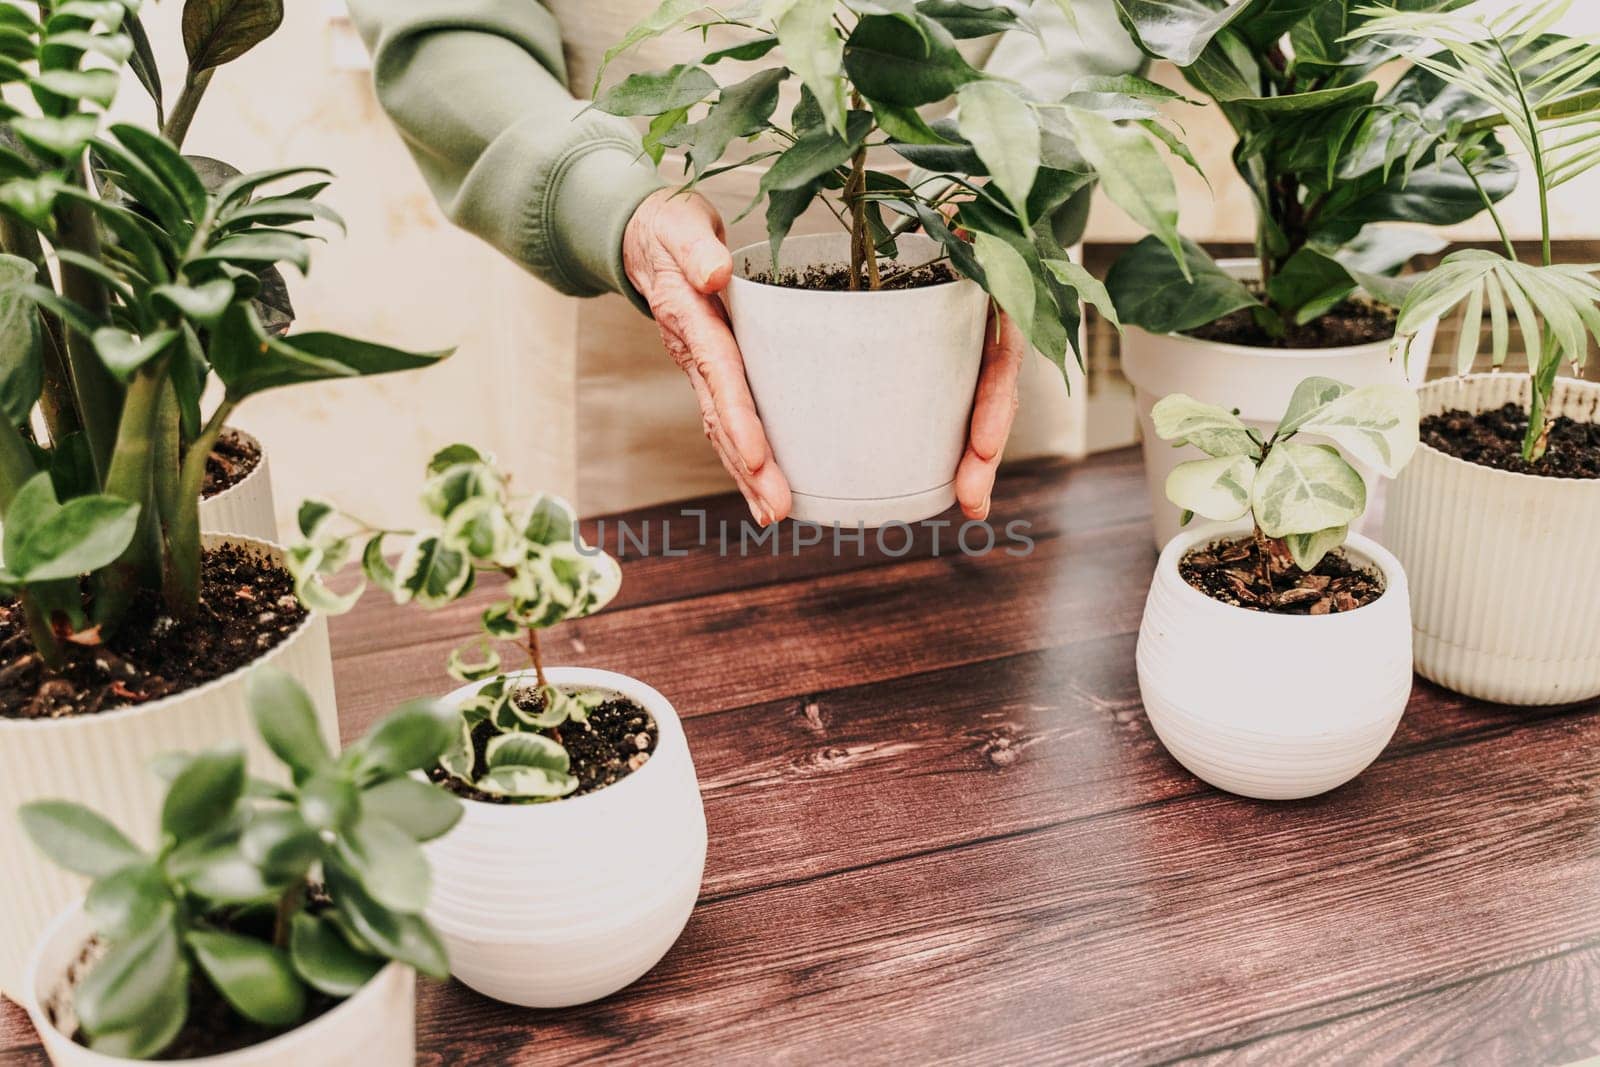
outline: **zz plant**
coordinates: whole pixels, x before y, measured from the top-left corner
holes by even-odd
[[[822,202],[851,236],[850,288],[891,289],[913,277],[913,269],[895,266],[898,236],[917,225],[938,242],[953,269],[981,285],[1046,355],[1065,371],[1066,352],[1077,349],[1080,300],[1089,300],[1115,318],[1101,284],[1069,259],[1047,223],[1067,199],[1099,178],[1110,197],[1178,252],[1176,189],[1156,144],[1187,154],[1147,100],[1166,92],[1139,77],[1088,78],[1063,101],[1036,101],[1023,86],[972,67],[958,48],[958,41],[1013,31],[1036,32],[1028,0],[757,0],[720,8],[691,0],[666,0],[607,53],[607,62],[649,39],[670,32],[734,31],[742,41],[710,50],[697,62],[627,77],[598,93],[593,106],[613,114],[651,118],[644,149],[659,163],[669,148],[684,151],[688,189],[715,175],[747,166],[764,166],[753,210],[763,203],[775,268],[784,238],[811,203]],[[721,85],[712,70],[729,60],[761,66],[737,82]],[[955,104],[959,117],[927,122],[918,109]],[[784,115],[782,88],[792,79],[801,87]],[[1070,14],[1070,0],[1053,0]]]
[[[431,700],[402,705],[337,758],[324,746],[308,696],[289,676],[263,667],[250,678],[249,700],[259,736],[290,772],[287,786],[251,778],[237,746],[162,758],[156,770],[168,780],[156,847],[142,850],[102,815],[67,801],[38,801],[21,808],[20,820],[37,847],[62,867],[93,879],[84,907],[107,950],[74,990],[73,1009],[92,1050],[114,1056],[141,1059],[158,1056],[184,1028],[196,981],[207,983],[243,1019],[273,1029],[292,1029],[306,1016],[309,990],[335,998],[349,997],[392,959],[440,979],[449,975],[445,948],[421,914],[430,894],[430,873],[419,843],[446,833],[462,815],[459,801],[409,775],[433,764],[455,736],[454,710]]]
[[[453,603],[470,593],[478,572],[499,574],[505,578],[504,595],[482,609],[478,638],[452,652],[446,668],[459,682],[485,682],[461,708],[458,735],[439,763],[446,772],[481,791],[523,799],[551,799],[571,793],[579,783],[569,772],[569,757],[558,741],[560,727],[570,721],[582,722],[605,698],[596,692],[569,693],[547,682],[538,635],[545,628],[598,611],[611,601],[620,588],[620,567],[612,557],[583,543],[573,509],[562,499],[542,493],[516,501],[492,458],[459,443],[438,452],[430,462],[421,502],[435,524],[424,530],[392,530],[367,525],[321,501],[306,501],[298,513],[303,542],[291,548],[287,559],[300,597],[310,607],[330,613],[347,612],[369,583],[389,593],[395,601],[432,609]],[[537,680],[537,700],[532,709],[503,668],[496,642],[520,640]],[[342,594],[332,591],[325,582],[359,554],[361,575],[356,587]],[[488,730],[483,773],[475,773],[474,729]],[[405,540],[396,565],[385,558],[385,540]]]
[[[1178,393],[1161,399],[1152,411],[1156,432],[1162,439],[1199,448],[1208,458],[1183,462],[1173,470],[1166,484],[1167,497],[1182,510],[1184,525],[1195,515],[1228,523],[1250,514],[1259,565],[1268,567],[1268,540],[1282,540],[1298,568],[1310,573],[1328,552],[1345,543],[1349,525],[1366,510],[1366,484],[1345,453],[1389,477],[1395,477],[1410,459],[1418,443],[1418,401],[1413,390],[1395,384],[1353,388],[1328,378],[1310,377],[1298,385],[1280,422],[1268,437],[1242,421],[1236,413]],[[1266,588],[1272,589],[1270,575],[1263,571]],[[1303,438],[1314,435],[1326,441],[1313,442]]]
[[[1433,63],[1420,62],[1391,35],[1370,33],[1374,10],[1361,0],[1192,0],[1116,0],[1122,20],[1146,54],[1176,64],[1189,84],[1219,110],[1239,138],[1232,159],[1254,197],[1256,250],[1261,266],[1261,288],[1254,291],[1226,273],[1193,241],[1182,244],[1187,276],[1164,253],[1163,242],[1146,238],[1118,259],[1106,281],[1123,320],[1157,333],[1186,331],[1247,307],[1262,330],[1274,338],[1327,313],[1360,288],[1384,303],[1399,305],[1407,284],[1391,276],[1418,253],[1438,251],[1444,243],[1422,230],[1384,225],[1399,222],[1439,226],[1461,222],[1511,193],[1518,170],[1487,125],[1468,143],[1451,132],[1464,123],[1473,124],[1493,111]],[[1460,7],[1464,0],[1409,0],[1401,6],[1413,12]],[[1376,74],[1402,57],[1414,60],[1386,90]]]
[[[1497,227],[1501,251],[1469,249],[1452,253],[1411,291],[1401,311],[1399,330],[1408,333],[1455,306],[1466,304],[1458,354],[1458,371],[1469,372],[1480,348],[1485,310],[1490,318],[1493,366],[1500,367],[1508,356],[1511,319],[1519,324],[1532,383],[1529,425],[1522,446],[1522,457],[1532,464],[1545,454],[1551,424],[1550,397],[1563,362],[1578,372],[1586,361],[1589,336],[1600,340],[1600,289],[1595,266],[1553,262],[1550,193],[1600,164],[1600,38],[1555,35],[1550,28],[1572,7],[1568,1],[1517,6],[1496,17],[1479,17],[1470,12],[1416,12],[1394,7],[1366,7],[1359,39],[1387,43],[1471,104],[1448,118],[1444,149],[1478,178],[1492,159],[1482,148],[1495,131],[1506,129],[1528,156],[1538,188],[1541,234],[1539,262],[1523,263],[1489,194],[1482,201]]]
[[[59,668],[70,644],[94,644],[120,624],[139,590],[159,592],[173,617],[187,621],[197,614],[201,563],[199,503],[206,459],[231,413],[248,397],[285,385],[426,366],[438,359],[324,332],[290,333],[279,264],[307,270],[312,233],[301,224],[343,224],[315,198],[327,185],[325,170],[307,166],[244,174],[216,161],[182,155],[178,147],[214,69],[265,38],[282,18],[282,4],[260,0],[189,0],[184,9],[184,38],[190,61],[185,86],[163,135],[138,124],[105,122],[124,67],[152,94],[161,123],[161,88],[134,0],[71,0],[50,6],[0,0],[0,86],[12,88],[0,110],[0,490],[7,551],[0,583],[25,609],[34,649],[48,667]],[[215,377],[222,399],[208,414],[202,409],[202,393]],[[87,597],[76,579],[92,571]],[[291,179],[288,192],[262,192]]]

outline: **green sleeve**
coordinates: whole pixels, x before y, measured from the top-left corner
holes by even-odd
[[[639,136],[628,122],[584,107],[567,89],[560,30],[550,11],[532,0],[348,0],[352,17],[374,58],[374,77],[379,99],[400,132],[436,198],[454,223],[481,237],[558,290],[579,296],[618,291],[641,303],[622,270],[622,233],[637,204],[662,184],[648,158],[641,159]]]

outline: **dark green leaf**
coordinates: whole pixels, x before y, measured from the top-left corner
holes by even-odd
[[[301,911],[292,920],[289,945],[290,959],[297,974],[310,986],[328,995],[343,998],[353,995],[384,966],[385,961],[354,948],[333,923]]]
[[[410,965],[430,976],[444,978],[449,972],[447,953],[434,932],[421,917],[393,912],[377,903],[363,889],[358,879],[340,862],[331,859],[325,866],[328,888],[339,911],[359,937],[385,956]]]
[[[1344,300],[1357,286],[1356,280],[1347,268],[1333,258],[1307,246],[1289,258],[1274,275],[1267,288],[1268,294],[1281,309],[1298,324],[1304,324],[1317,318]]]
[[[197,72],[230,62],[272,35],[280,26],[284,16],[283,0],[185,0],[182,20],[182,35],[191,70]]]
[[[31,583],[73,578],[106,565],[118,557],[131,541],[138,522],[139,506],[108,495],[92,495],[71,500],[38,526],[6,561],[7,567],[23,581]]]
[[[311,864],[322,857],[324,844],[317,830],[312,827],[294,810],[270,810],[255,815],[245,828],[240,839],[240,849],[245,858],[260,868],[266,880],[275,885],[285,884],[292,885],[304,882],[309,873]]]
[[[137,936],[113,947],[87,975],[74,992],[73,1005],[94,1051],[125,1058],[148,1058],[161,1051],[176,1035],[187,1015],[188,967],[181,950],[170,910],[165,916],[149,924]]]
[[[596,109],[620,116],[655,115],[696,104],[718,89],[717,82],[701,67],[689,64],[679,64],[662,71],[633,74],[600,95],[592,104]]]
[[[367,895],[385,908],[401,913],[415,914],[421,911],[427,902],[431,887],[430,869],[421,849],[414,839],[391,822],[379,817],[365,814],[341,835],[336,847],[338,859],[361,883]],[[436,755],[429,758],[430,764],[436,759]]]
[[[1170,60],[1180,67],[1192,64],[1214,37],[1251,6],[1255,0],[1116,0],[1119,14],[1139,45],[1151,55]]]
[[[204,212],[207,200],[207,191],[200,177],[190,162],[183,157],[176,148],[159,135],[132,124],[121,123],[110,126],[110,133],[165,183],[168,189],[186,208],[191,218],[198,219]]]
[[[717,162],[734,139],[755,134],[763,129],[777,107],[780,85],[788,72],[778,68],[759,72],[746,80],[724,89],[703,120],[693,126],[688,156],[697,171],[702,172]]]
[[[771,191],[767,196],[766,224],[773,269],[780,269],[780,248],[796,222],[816,197],[819,187],[816,182],[796,189]]]
[[[56,864],[70,871],[93,878],[101,878],[131,864],[143,861],[146,857],[122,832],[98,814],[80,805],[64,801],[47,800],[28,803],[19,809],[18,818],[24,830],[37,847]]]
[[[435,785],[410,777],[393,777],[365,790],[362,797],[363,811],[390,821],[417,841],[432,840],[448,832],[462,817],[463,807],[460,801]]]
[[[239,1014],[252,1021],[269,1027],[287,1027],[299,1021],[305,1009],[305,989],[295,974],[286,953],[263,941],[235,934],[191,929],[185,937],[200,966],[217,990]]]
[[[454,709],[442,701],[419,699],[403,704],[388,715],[361,741],[350,750],[359,753],[355,763],[374,776],[393,776],[432,766],[454,737],[459,724]]]
[[[1182,248],[1192,278],[1186,279],[1170,252],[1157,238],[1147,237],[1121,255],[1106,276],[1106,286],[1123,322],[1157,333],[1180,333],[1214,321],[1233,310],[1255,306],[1258,302],[1241,282],[1221,270],[1201,248],[1185,239]]]
[[[708,53],[700,62],[708,67],[726,59],[737,61],[752,61],[761,58],[778,46],[777,35],[769,34],[739,44]]]
[[[920,33],[893,16],[862,16],[845,44],[844,69],[854,84],[868,99],[910,108],[947,100],[962,86],[983,76],[964,59],[949,32],[932,19],[920,18]]]
[[[164,352],[181,338],[178,330],[170,329],[157,330],[143,337],[136,337],[123,330],[112,327],[104,327],[93,331],[92,340],[96,351],[105,367],[119,380],[125,382],[141,367]]]
[[[158,63],[143,23],[137,15],[130,13],[124,19],[124,28],[132,42],[132,52],[128,64],[130,69],[151,98],[155,108],[155,123],[157,128],[165,128],[163,93]]]
[[[0,254],[0,415],[16,426],[26,423],[41,393],[43,373],[39,319],[37,308],[23,287],[34,282],[37,275],[34,265],[24,258]]]
[[[97,878],[91,886],[85,902],[85,910],[93,922],[96,932],[114,944],[131,939],[160,919],[166,910],[168,920],[174,903],[162,869],[153,863],[139,863],[123,867],[106,876]]]
[[[163,832],[182,842],[205,835],[229,818],[243,793],[245,781],[244,755],[236,745],[199,753],[170,784],[163,804],[161,824]]]
[[[819,128],[803,135],[780,156],[762,176],[759,189],[763,195],[771,191],[801,188],[847,162],[871,131],[872,117],[867,111],[851,112],[848,122],[848,136],[842,139],[826,128]]]
[[[254,724],[261,737],[277,757],[295,772],[296,779],[300,780],[332,765],[332,758],[317,719],[316,711],[305,689],[290,675],[274,668],[260,667],[252,674],[248,683],[248,699]]]

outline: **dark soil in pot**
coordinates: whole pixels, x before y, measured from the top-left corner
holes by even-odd
[[[586,723],[571,722],[540,732],[561,744],[567,751],[571,762],[569,772],[579,780],[578,787],[568,798],[594,792],[616,783],[645,765],[654,753],[659,741],[659,727],[648,711],[627,697],[617,696],[590,712]],[[480,791],[435,766],[430,772],[430,778],[462,798],[488,803],[527,803],[511,797]],[[487,771],[485,752],[487,743],[496,734],[494,727],[485,721],[474,729],[475,764],[473,774],[475,779]],[[543,707],[543,699],[535,687],[525,687],[514,692],[512,699],[529,712],[536,712]]]
[[[301,625],[307,613],[293,594],[293,580],[284,569],[251,549],[229,545],[207,550],[203,555],[200,611],[195,621],[179,622],[168,615],[158,594],[142,591],[122,626],[101,643],[67,643],[68,664],[61,672],[48,672],[33,650],[20,607],[11,601],[0,604],[0,718],[40,719],[92,714],[180,693],[243,667],[278,645]]]
[[[1344,302],[1322,316],[1303,325],[1290,324],[1284,338],[1273,338],[1258,324],[1249,308],[1239,309],[1213,322],[1189,331],[1187,335],[1202,340],[1253,347],[1288,349],[1312,349],[1346,347],[1389,340],[1394,336],[1397,313],[1393,308],[1360,299]]]
[[[230,428],[223,431],[207,460],[202,490],[202,499],[213,497],[239,484],[259,466],[262,454],[259,445],[244,435]]]
[[[1581,422],[1566,416],[1558,417],[1552,425],[1546,454],[1534,463],[1528,463],[1520,454],[1529,419],[1528,412],[1514,402],[1500,408],[1475,414],[1455,409],[1423,418],[1420,437],[1425,444],[1456,458],[1494,469],[1557,478],[1600,479],[1600,422]]]
[[[775,274],[769,271],[752,275],[749,280],[762,284],[806,290],[836,292],[851,291],[849,266],[844,265],[816,265],[800,270],[780,270]],[[960,280],[960,275],[947,263],[939,262],[908,269],[888,260],[880,264],[882,290],[895,291],[947,284]],[[871,291],[863,284],[858,291],[865,292]]]
[[[1270,542],[1270,588],[1260,566],[1256,542],[1248,535],[1193,548],[1179,560],[1179,573],[1188,584],[1218,602],[1259,612],[1288,615],[1329,615],[1354,610],[1378,599],[1386,588],[1380,572],[1355,563],[1339,549],[1327,554],[1310,573],[1299,570],[1280,542]]]

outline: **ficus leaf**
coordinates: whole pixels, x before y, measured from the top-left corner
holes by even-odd
[[[958,93],[960,132],[973,146],[1001,190],[1021,217],[1026,221],[1028,199],[1040,167],[1041,138],[1039,126],[1032,108],[1012,91],[994,81],[974,81],[963,86]]]

